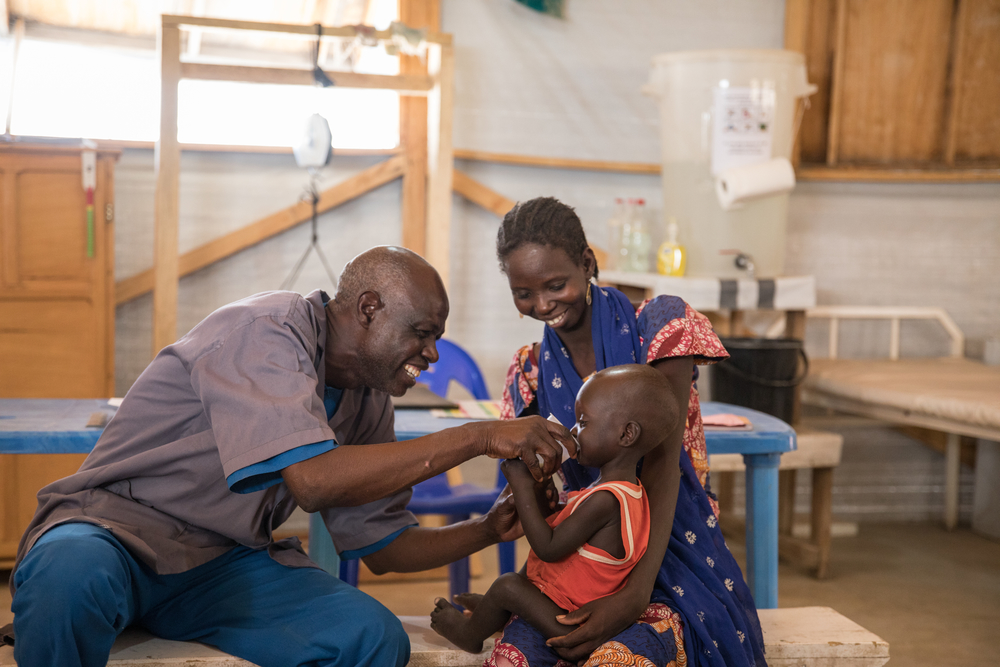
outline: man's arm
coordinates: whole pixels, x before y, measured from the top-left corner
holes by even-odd
[[[525,458],[534,478],[541,480],[557,468],[561,459],[561,449],[557,438],[573,447],[572,438],[564,427],[536,416],[512,421],[475,422],[408,441],[358,446],[342,446],[325,453],[289,466],[282,470],[282,476],[298,505],[308,512],[333,507],[356,506],[389,496],[451,468],[478,455],[486,455],[492,458]],[[536,455],[542,456],[543,465],[539,465]]]
[[[402,532],[399,536],[383,549],[363,557],[365,563],[374,573],[421,571],[445,565],[502,541],[509,541],[521,536],[521,531],[510,488],[504,490],[486,515],[438,528],[413,527]]]
[[[684,433],[692,382],[693,358],[688,356],[662,359],[651,365],[666,376],[670,383],[679,412],[678,424],[659,446],[647,454],[643,459],[641,480],[648,496],[652,527],[646,553],[632,571],[625,587],[617,593],[588,604],[561,618],[562,622],[572,625],[580,624],[576,630],[564,636],[550,640],[549,645],[558,649],[561,656],[569,660],[576,660],[586,656],[602,643],[635,622],[648,605],[651,593],[669,543],[680,483],[679,458],[682,454]]]

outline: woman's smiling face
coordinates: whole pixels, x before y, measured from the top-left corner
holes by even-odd
[[[518,247],[507,255],[504,265],[515,305],[520,313],[541,321],[556,330],[573,331],[586,320],[589,307],[586,302],[589,277],[593,274],[593,254],[588,248],[578,265],[564,250],[554,246],[529,243]]]

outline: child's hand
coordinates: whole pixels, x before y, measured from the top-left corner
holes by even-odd
[[[521,459],[506,459],[501,464],[501,469],[511,487],[518,488],[523,488],[527,486],[534,486],[536,482],[526,464]]]

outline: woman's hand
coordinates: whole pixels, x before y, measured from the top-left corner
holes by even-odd
[[[575,455],[576,447],[575,442],[567,429],[560,424],[548,421],[538,416],[531,416],[507,421],[480,422],[473,427],[485,430],[484,436],[485,444],[483,453],[492,458],[501,459],[522,459],[534,480],[540,482],[552,475],[562,462],[562,445],[566,446],[571,455]]]
[[[627,586],[622,590],[609,596],[589,602],[573,612],[555,618],[562,624],[580,626],[565,635],[551,638],[546,642],[564,659],[571,662],[583,660],[601,645],[629,627],[638,619],[648,606],[649,602],[648,595],[641,595]]]

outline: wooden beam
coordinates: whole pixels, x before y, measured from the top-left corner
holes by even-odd
[[[453,172],[453,189],[462,196],[502,219],[506,214],[516,203],[472,178],[456,168]]]
[[[178,84],[180,77],[180,30],[164,21],[158,33],[161,79],[160,131],[155,150],[156,177],[154,235],[153,302],[153,357],[163,348],[175,342],[177,333],[179,194],[180,149],[177,137]]]
[[[312,25],[306,25],[222,19],[203,17],[171,15],[164,14],[162,17],[163,25],[180,26],[197,26],[209,28],[230,29],[283,33],[305,35],[312,37],[316,36],[316,28]],[[357,31],[352,27],[322,26],[323,37],[341,37],[352,38],[357,35]],[[430,44],[452,46],[452,35],[429,31],[425,36],[425,41]],[[372,35],[375,39],[384,40],[389,40],[394,36],[390,30],[373,31]]]
[[[796,171],[796,178],[800,181],[857,182],[910,182],[917,183],[996,182],[1000,181],[1000,168],[950,168],[943,166],[939,168],[916,169],[906,169],[874,166],[840,167],[831,167],[810,164],[801,166]]]
[[[260,219],[249,225],[204,244],[184,254],[179,257],[179,276],[187,276],[211,264],[248,248],[311,219],[311,203],[300,202],[294,205]],[[356,198],[401,176],[405,168],[405,159],[401,156],[395,156],[367,169],[323,191],[318,202],[318,211],[322,213]],[[116,282],[116,305],[128,302],[149,292],[153,286],[153,270],[148,270]]]
[[[312,70],[246,66],[220,65],[200,63],[182,63],[180,68],[181,78],[188,79],[214,80],[293,85],[315,85]],[[382,89],[395,90],[405,95],[425,95],[434,86],[429,77],[416,75],[383,75],[333,71],[325,72],[336,86],[347,88]]]
[[[428,48],[428,71],[436,83],[435,87],[428,95],[428,131],[427,228],[425,257],[438,271],[446,287],[449,283],[449,261],[451,222],[452,181],[454,164],[452,130],[454,83],[454,59],[453,48],[448,44]]]
[[[644,163],[613,161],[587,160],[507,154],[461,149],[456,149],[453,156],[458,159],[537,167],[595,171],[603,171],[640,174],[661,174],[661,165],[656,163]]]
[[[401,97],[399,102],[400,114],[400,143],[406,155],[407,165],[402,184],[401,207],[401,241],[403,246],[423,256],[426,254],[427,228],[427,184],[428,150],[427,99],[415,97]],[[433,30],[440,29],[440,0],[398,0],[399,19],[408,26]],[[400,75],[427,76],[427,61],[415,56],[399,55]]]

